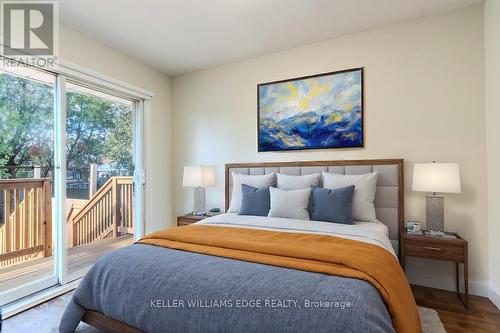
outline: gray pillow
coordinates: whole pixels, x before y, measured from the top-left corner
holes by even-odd
[[[329,189],[314,187],[312,190],[310,205],[311,220],[330,222],[345,224],[354,224],[352,217],[352,199],[355,186],[351,184],[350,186],[334,189]]]
[[[267,216],[270,208],[270,192],[269,187],[256,188],[245,184],[241,184],[242,194],[242,199],[241,208],[238,214],[239,215]]]

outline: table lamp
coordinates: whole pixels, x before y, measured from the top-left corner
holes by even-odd
[[[215,176],[214,167],[210,166],[185,166],[183,174],[183,187],[194,187],[194,204],[193,215],[204,215],[206,212],[206,202],[205,187],[215,186]]]
[[[412,190],[422,192],[431,192],[432,194],[426,196],[426,227],[428,230],[442,232],[444,231],[444,197],[436,193],[461,193],[461,188],[459,170],[459,163],[434,163],[416,163],[414,166]]]

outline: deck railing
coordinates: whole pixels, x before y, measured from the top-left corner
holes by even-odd
[[[68,220],[68,238],[70,247],[77,246],[89,243],[112,236],[115,237],[128,233],[133,233],[133,181],[132,177],[112,177],[100,188],[87,204],[85,204],[77,214]]]
[[[52,204],[51,181],[47,179],[0,179],[0,200],[3,196],[3,221],[0,225],[0,267],[14,265],[34,258],[52,256]],[[117,237],[127,234],[133,234],[133,177],[112,177],[78,210],[68,212],[67,224],[68,228],[68,247],[74,247],[110,237]]]
[[[8,266],[34,258],[39,257],[47,257],[52,255],[52,200],[50,179],[16,179],[0,180],[0,193],[2,193],[4,200],[3,210],[4,222],[0,227],[0,267]]]

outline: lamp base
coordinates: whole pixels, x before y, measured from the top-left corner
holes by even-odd
[[[428,195],[426,198],[426,229],[436,231],[444,231],[444,196]]]
[[[205,188],[201,187],[195,187],[194,190],[194,207],[193,214],[196,215],[202,215],[206,214],[206,201]]]

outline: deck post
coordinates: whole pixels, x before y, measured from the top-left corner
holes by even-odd
[[[40,178],[41,178],[41,167],[37,165],[35,165],[33,169],[34,170],[33,174],[33,178],[37,179]]]
[[[12,251],[22,249],[20,242],[21,241],[20,234],[21,230],[20,219],[20,194],[19,196],[20,189],[15,188],[17,189],[14,189],[14,219],[13,223],[14,237],[13,242],[14,242],[13,246]]]
[[[97,165],[95,164],[90,164],[89,186],[89,200],[92,199],[92,198],[97,191]]]
[[[113,212],[112,216],[113,230],[113,237],[117,237],[118,235],[118,224],[120,220],[120,204],[119,200],[118,187],[116,178],[113,179],[112,190],[112,198],[113,208],[112,206]]]
[[[44,256],[48,257],[52,256],[52,201],[51,184],[50,179],[45,179],[43,187],[43,191],[44,221],[43,223],[44,227]]]
[[[67,236],[68,242],[68,248],[70,248],[74,246],[74,227],[73,218],[74,217],[70,216],[74,214],[69,214],[68,219],[66,222],[67,223],[67,227],[68,237]],[[74,204],[72,204],[70,208],[70,212],[73,208]]]
[[[30,197],[29,193],[30,191],[29,187],[24,189],[23,210],[23,216],[24,222],[23,220],[24,228],[24,243],[23,248],[28,248],[30,245],[30,226],[31,226],[30,222],[29,205]]]
[[[12,235],[11,214],[11,194],[9,189],[5,190],[4,191],[4,219],[6,246],[6,252],[9,252],[13,250],[11,241],[12,239]]]

